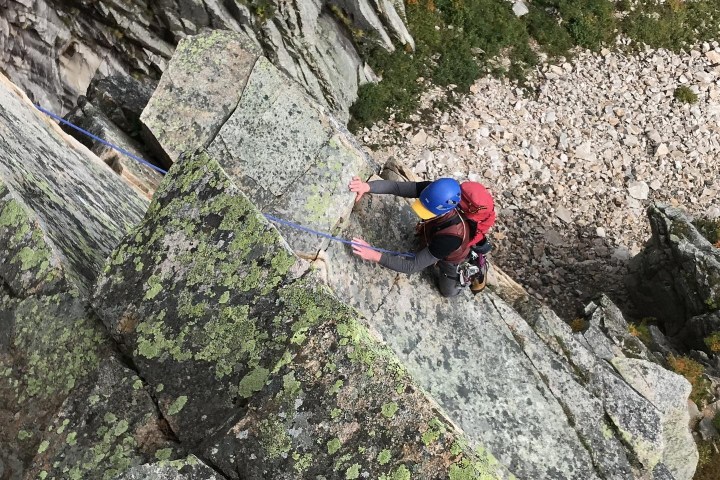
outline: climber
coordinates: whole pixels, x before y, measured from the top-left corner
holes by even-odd
[[[439,288],[443,296],[449,297],[458,295],[464,286],[461,277],[462,268],[467,266],[467,259],[483,257],[491,248],[486,236],[488,230],[495,221],[494,203],[491,196],[484,186],[476,182],[464,182],[462,186],[454,179],[442,178],[432,182],[398,182],[382,180],[363,182],[355,176],[349,184],[349,190],[356,193],[356,203],[365,193],[388,194],[417,199],[411,207],[421,220],[415,229],[421,243],[421,248],[412,259],[378,252],[369,248],[369,244],[360,238],[354,238],[353,252],[367,261],[379,263],[386,268],[408,274],[420,271],[431,265],[437,265],[439,272]],[[477,293],[485,287],[485,267],[476,272],[471,284],[472,293]]]

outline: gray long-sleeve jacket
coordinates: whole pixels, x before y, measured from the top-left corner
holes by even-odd
[[[439,235],[434,238],[432,243],[415,254],[415,258],[409,258],[383,253],[379,263],[385,267],[401,273],[409,274],[421,271],[441,260],[459,247],[461,242],[458,237]],[[371,194],[389,194],[409,198],[418,198],[423,189],[432,182],[398,182],[383,180],[369,182]]]

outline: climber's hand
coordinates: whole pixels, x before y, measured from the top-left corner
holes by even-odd
[[[381,258],[382,254],[379,252],[371,249],[369,244],[360,238],[353,238],[353,253],[359,256],[363,259],[373,262],[379,262]]]
[[[352,181],[349,183],[349,187],[350,191],[357,193],[356,194],[355,202],[359,202],[364,194],[370,192],[370,187],[368,183],[361,181],[359,177],[353,177]]]

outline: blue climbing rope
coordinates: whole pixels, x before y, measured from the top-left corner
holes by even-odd
[[[291,227],[298,230],[314,234],[331,240],[336,241],[353,246],[363,246],[379,252],[410,258],[414,258],[416,256],[411,253],[401,253],[370,246],[368,246],[342,238],[333,236],[329,234],[317,231],[290,221],[278,218],[268,214],[263,214],[267,219],[277,223]]]
[[[104,145],[109,147],[150,168],[162,174],[167,174],[167,171],[160,168],[143,159],[138,157],[124,149],[120,147],[108,142],[86,130],[69,122],[61,117],[51,112],[50,112],[38,105],[35,105],[38,110],[63,124],[68,126],[99,142]]]
[[[35,106],[39,111],[77,131],[108,147],[113,149],[130,158],[164,175],[168,172],[160,168],[122,148],[107,141],[47,110],[36,104]],[[411,258],[416,256],[411,253],[401,253],[370,246],[366,246],[343,238],[338,237],[306,227],[290,221],[278,218],[264,213],[265,218],[276,223],[288,226],[297,230],[302,231],[335,241],[354,246],[363,246],[372,250],[393,255]]]

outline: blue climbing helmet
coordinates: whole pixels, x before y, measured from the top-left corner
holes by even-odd
[[[429,184],[421,193],[419,199],[415,201],[412,207],[415,212],[421,219],[426,220],[446,213],[458,207],[461,199],[461,188],[459,183],[455,180],[451,178],[441,178]]]

